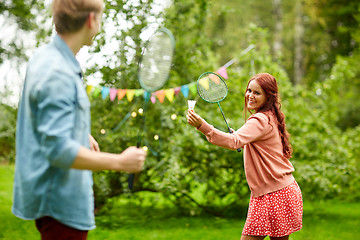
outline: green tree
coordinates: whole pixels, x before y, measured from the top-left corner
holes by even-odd
[[[50,34],[50,27],[46,28],[42,28],[47,20],[48,13],[45,9],[44,0],[36,1],[22,0],[6,1],[0,1],[0,21],[2,24],[0,27],[2,33],[0,39],[0,66],[7,62],[12,62],[6,66],[11,66],[11,69],[2,69],[2,74],[0,94],[0,110],[1,114],[0,121],[0,161],[14,162],[15,156],[15,140],[16,118],[16,108],[11,107],[4,104],[9,102],[9,98],[13,97],[13,89],[20,84],[20,80],[13,79],[15,75],[7,75],[10,70],[15,72],[22,68],[18,66],[23,64],[27,58],[27,42],[29,34],[36,37],[32,43],[33,47]]]
[[[275,18],[269,9],[273,6],[271,2],[234,2],[220,5],[219,1],[191,0],[176,1],[163,11],[159,12],[155,2],[112,1],[106,3],[104,15],[104,28],[90,49],[92,57],[87,64],[86,78],[101,78],[101,86],[120,89],[140,89],[137,77],[137,64],[148,35],[160,26],[165,26],[174,33],[176,42],[175,56],[170,78],[163,88],[166,89],[193,83],[202,72],[216,70],[231,58],[236,61],[227,69],[229,93],[222,106],[231,127],[235,129],[244,124],[243,105],[244,93],[247,81],[255,72],[269,72],[276,76],[279,84],[283,107],[294,150],[292,161],[296,169],[295,174],[306,199],[327,198],[350,196],[351,200],[358,199],[360,132],[356,113],[347,123],[349,116],[357,106],[359,90],[359,55],[356,44],[347,48],[353,53],[346,57],[346,50],[333,53],[329,45],[332,34],[314,31],[322,25],[318,5],[312,8],[309,1],[302,1],[304,18],[302,22],[305,28],[304,64],[308,86],[302,85],[293,86],[294,30],[294,14],[293,1],[277,1],[277,7],[282,6],[282,13]],[[161,195],[176,205],[186,214],[198,214],[205,212],[221,216],[230,216],[246,209],[249,190],[245,179],[241,153],[217,147],[207,143],[205,137],[186,123],[187,99],[180,94],[171,102],[149,104],[146,120],[146,128],[143,144],[148,145],[149,149],[145,170],[141,174],[133,192],[151,192]],[[143,96],[137,96],[130,103],[126,98],[112,102],[100,94],[97,87],[90,95],[92,107],[92,133],[99,142],[103,151],[118,152],[136,144],[142,114],[138,111],[143,105]],[[96,206],[101,207],[109,198],[117,196],[128,197],[127,174],[105,171],[94,174]],[[16,110],[3,105],[1,111],[6,113],[0,121],[2,152],[14,157],[14,139],[15,127]],[[215,127],[226,131],[225,124],[216,105],[199,100],[196,105],[196,111]],[[274,39],[283,43],[282,52],[274,56]],[[351,15],[359,23],[359,16],[350,14],[357,12],[352,4],[350,9],[346,9],[344,16]],[[283,20],[283,33],[277,36],[274,31],[282,16]],[[333,54],[336,61],[329,58],[315,60],[328,51],[328,56]],[[353,31],[351,39],[360,40],[359,31]],[[251,45],[255,47],[244,56],[241,51]],[[332,20],[340,13],[329,14],[321,13]],[[357,28],[352,22],[345,34]],[[197,93],[190,92],[189,98],[194,99]],[[329,68],[322,65],[329,60]],[[316,72],[318,66],[325,68]],[[136,113],[137,117],[131,117],[131,113]],[[341,35],[339,41],[345,37]]]
[[[214,69],[216,65],[209,49],[210,43],[204,34],[204,18],[206,14],[202,11],[207,7],[206,1],[179,1],[168,9],[166,15],[157,16],[157,19],[164,19],[160,24],[170,29],[174,33],[176,41],[176,53],[170,79],[164,88],[177,86],[195,81],[200,72],[210,69]],[[146,139],[149,143],[150,150],[146,170],[140,175],[140,179],[136,186],[135,191],[157,191],[176,196],[180,190],[169,186],[170,183],[174,183],[173,176],[169,174],[173,167],[173,162],[176,158],[175,154],[170,160],[167,155],[173,152],[172,148],[181,148],[181,143],[174,139],[174,134],[180,134],[182,140],[186,138],[179,132],[183,124],[186,107],[186,99],[178,97],[172,104],[150,104],[147,115],[146,129]],[[111,59],[115,62],[108,62],[106,66],[94,66],[88,73],[99,70],[103,78],[103,85],[118,88],[140,88],[137,78],[137,63],[145,41],[139,37],[143,31],[149,28],[153,23],[146,21],[152,13],[152,1],[139,6],[130,4],[108,5],[105,14],[110,14],[110,19],[124,16],[131,28],[123,30],[119,27],[116,33],[120,48]],[[94,134],[99,140],[105,151],[122,151],[128,146],[136,144],[136,139],[141,120],[139,117],[126,119],[129,113],[142,107],[142,98],[138,97],[130,103],[125,100],[120,101],[116,104],[96,98],[92,98],[93,126]],[[126,192],[128,174],[114,173],[99,173],[95,178],[100,185],[96,185],[98,206],[102,204],[103,200],[107,197]],[[121,128],[117,128],[122,119],[127,120]],[[152,140],[154,135],[160,135],[160,141]],[[99,134],[101,128],[107,132],[106,136]],[[169,117],[175,113],[178,117],[175,121]],[[104,38],[100,37],[98,43],[105,43]],[[133,57],[129,58],[129,52],[134,52]],[[112,16],[111,11],[118,12]],[[141,11],[141,18],[137,17]],[[99,47],[95,46],[95,52]],[[174,192],[169,192],[171,188]]]
[[[332,67],[335,63],[338,55],[346,56],[351,55],[356,47],[356,43],[351,33],[357,28],[357,22],[354,15],[358,13],[359,3],[355,0],[345,2],[340,0],[326,1],[322,0],[258,1],[223,1],[211,0],[209,4],[207,31],[209,36],[212,40],[212,48],[219,57],[219,64],[223,64],[234,57],[233,50],[244,48],[249,37],[245,31],[250,23],[269,30],[269,43],[274,61],[278,61],[286,70],[292,82],[308,85],[324,80],[330,72]],[[282,50],[278,51],[280,45]]]
[[[16,105],[18,96],[21,88],[24,66],[30,51],[36,46],[44,42],[51,32],[51,23],[50,12],[45,6],[45,1],[43,0],[37,1],[19,0],[10,1],[6,0],[0,2],[0,29],[2,33],[0,37],[0,67],[1,71],[0,94],[0,102],[12,105]]]
[[[8,32],[11,27],[17,28],[16,29],[17,34],[13,36],[6,35],[2,35],[4,39],[0,39],[0,64],[2,64],[5,59],[11,59],[16,58],[23,61],[27,59],[26,49],[24,47],[24,40],[21,36],[23,34],[25,38],[26,33],[36,33],[35,35],[38,42],[48,36],[51,29],[45,29],[43,24],[47,21],[46,16],[49,16],[49,12],[45,10],[45,0],[35,1],[25,0],[5,1],[0,2],[0,16],[6,24],[1,27],[2,32]],[[43,18],[38,16],[44,16]]]
[[[353,54],[353,52],[356,48],[356,42],[352,36],[352,33],[358,28],[358,23],[355,17],[359,10],[360,5],[358,1],[348,1],[346,2],[339,0],[324,1],[324,0],[311,1],[305,0],[304,5],[307,29],[305,39],[306,47],[305,51],[306,51],[305,67],[308,72],[307,82],[311,84],[325,79],[331,71],[332,66],[335,64],[337,56],[348,56]]]
[[[8,162],[13,163],[15,158],[15,137],[16,115],[17,109],[14,108],[7,105],[1,104],[0,105],[0,113],[1,111],[0,120],[0,162]]]
[[[346,146],[342,141],[341,131],[336,125],[338,109],[328,105],[332,96],[336,93],[336,85],[326,90],[319,85],[308,89],[300,85],[293,88],[288,74],[280,62],[274,61],[270,40],[274,37],[269,29],[251,23],[242,29],[245,39],[242,43],[244,48],[234,49],[231,55],[236,61],[228,70],[229,80],[227,80],[230,91],[228,97],[221,103],[231,127],[236,128],[244,124],[243,107],[243,95],[247,81],[254,72],[272,72],[278,79],[283,100],[283,109],[286,114],[294,148],[293,162],[296,168],[295,175],[303,189],[305,199],[311,199],[318,195],[322,198],[335,197],[344,192],[350,193],[349,184],[351,179],[357,171],[349,157],[355,150]],[[185,116],[187,107],[186,100],[181,94],[171,102],[150,104],[146,119],[146,143],[150,149],[146,167],[135,186],[134,192],[150,191],[158,193],[170,200],[186,214],[196,214],[207,212],[216,215],[231,215],[244,210],[249,193],[243,170],[242,154],[214,146],[208,143],[203,136],[186,123]],[[209,37],[209,14],[211,10],[207,1],[177,1],[162,14],[156,17],[162,21],[157,22],[173,31],[176,41],[176,52],[171,76],[164,89],[194,82],[202,72],[217,69],[222,55],[217,56],[213,37]],[[129,20],[132,27],[115,32],[120,48],[108,56],[106,64],[94,66],[88,73],[99,71],[103,79],[102,86],[132,89],[141,88],[136,79],[137,63],[145,40],[138,37],[144,29],[148,29],[151,24],[147,21],[152,14],[151,1],[147,5],[110,5],[104,14],[110,14],[111,18],[119,18],[113,11]],[[137,97],[131,102],[124,100],[111,102],[108,98],[103,99],[95,94],[91,96],[92,105],[93,131],[104,151],[120,152],[130,145],[135,145],[141,119],[138,112],[143,100],[141,96]],[[109,197],[127,194],[127,174],[107,172],[103,172],[95,174],[95,189],[97,206],[101,206]],[[205,119],[218,128],[226,131],[222,117],[216,106],[199,100],[195,108]],[[241,50],[252,44],[256,47],[248,54],[241,56]],[[99,46],[107,41],[104,37],[100,36],[94,50],[99,52]],[[340,75],[346,64],[342,64],[332,71]],[[131,14],[137,15],[141,8],[143,18],[139,19]],[[131,112],[136,112],[138,117],[130,117]],[[325,80],[324,86],[329,85],[331,80]],[[154,140],[155,135],[160,137],[158,141]],[[178,117],[171,120],[173,114]],[[355,140],[352,146],[358,146]],[[189,98],[196,98],[191,93]],[[129,52],[133,53],[129,59]]]

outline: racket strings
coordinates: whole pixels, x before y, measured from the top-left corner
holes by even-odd
[[[219,102],[225,98],[227,94],[228,90],[227,86],[223,79],[222,79],[218,76],[214,74],[205,74],[201,76],[201,77],[198,81],[198,93],[202,99],[208,102],[213,102],[211,103]]]
[[[143,87],[149,91],[153,91],[160,88],[167,80],[171,67],[173,55],[173,44],[170,37],[164,32],[159,32],[151,38],[144,50],[141,62],[139,66],[139,78]]]

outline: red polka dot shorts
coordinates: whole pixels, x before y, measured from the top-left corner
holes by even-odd
[[[245,225],[243,229],[242,235],[261,236],[281,237],[289,235],[294,232],[299,231],[302,227],[303,205],[301,190],[296,181],[295,181],[286,187],[277,191],[255,198],[251,196],[249,206],[248,213]]]

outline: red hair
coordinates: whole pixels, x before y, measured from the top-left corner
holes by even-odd
[[[285,116],[281,109],[280,97],[278,93],[278,86],[275,77],[268,73],[259,73],[251,78],[248,83],[246,90],[248,89],[250,82],[255,80],[260,86],[264,92],[266,97],[266,101],[263,106],[261,106],[256,112],[265,112],[270,111],[275,117],[277,123],[280,136],[282,141],[283,149],[283,154],[286,158],[290,159],[293,151],[292,147],[290,143],[290,135],[286,129]],[[247,106],[247,99],[245,94],[245,106],[244,110],[245,114],[246,119],[246,111],[251,113]]]

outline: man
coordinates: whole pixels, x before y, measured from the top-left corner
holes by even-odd
[[[102,0],[53,0],[52,7],[54,22],[57,34],[51,43],[37,51],[29,61],[22,96],[19,105],[16,138],[16,160],[14,186],[14,198],[12,212],[17,216],[24,219],[35,220],[36,226],[41,235],[42,239],[86,239],[88,230],[95,229],[94,212],[94,202],[92,188],[92,170],[107,170],[124,171],[133,173],[141,171],[146,157],[146,152],[135,147],[130,147],[120,154],[104,153],[99,151],[98,143],[90,136],[90,104],[83,86],[80,66],[75,57],[82,46],[92,44],[94,36],[98,33],[104,4]]]

